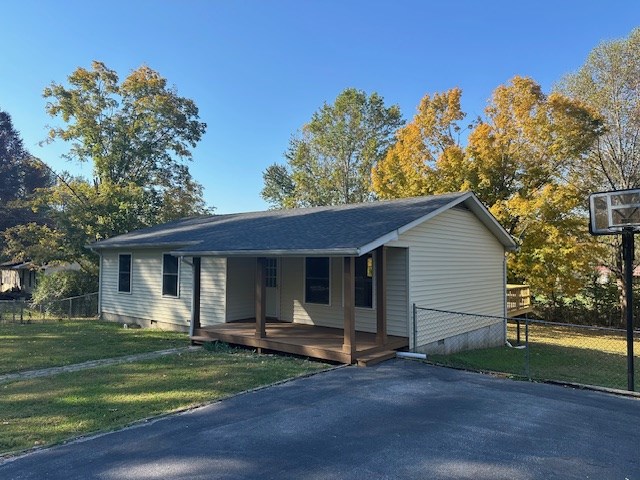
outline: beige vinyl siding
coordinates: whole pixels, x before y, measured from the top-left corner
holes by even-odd
[[[149,250],[133,251],[106,252],[103,254],[101,295],[102,313],[113,314],[139,318],[155,322],[186,326],[190,320],[192,277],[190,265],[184,262],[179,262],[179,297],[162,296],[162,260],[163,250]],[[131,293],[118,292],[118,257],[119,253],[132,255]]]
[[[409,336],[409,322],[407,277],[407,261],[408,263],[407,249],[403,248],[390,248],[387,248],[387,333],[391,335],[401,336],[405,337]]]
[[[202,257],[201,262],[201,291],[200,322],[202,326],[214,325],[225,322],[226,312],[225,307],[227,271],[227,259],[214,257]]]
[[[251,318],[255,317],[255,282],[256,258],[232,258],[227,258],[227,277],[226,300],[226,322],[237,320]]]
[[[341,281],[340,277],[342,270],[340,258],[331,258],[330,263],[330,305],[304,304],[304,257],[283,257],[281,263],[281,318],[285,321],[339,328],[343,326]]]
[[[330,305],[304,304],[304,257],[281,258],[281,319],[285,321],[336,328],[344,328],[344,315],[342,285],[343,265],[343,257],[331,258],[330,276],[331,280],[331,294]],[[408,319],[407,314],[407,299],[403,283],[406,283],[406,258],[402,249],[394,249],[402,252],[388,253],[387,261],[389,273],[387,289],[388,288],[387,333],[391,335],[407,336]],[[376,309],[356,308],[356,329],[360,331],[376,332]]]
[[[504,314],[505,285],[504,280],[504,248],[472,212],[462,208],[453,208],[401,234],[398,243],[409,246],[410,302],[420,307],[470,313],[500,316]],[[428,329],[419,327],[418,345],[442,339],[482,327],[495,322],[491,320],[483,322],[475,320],[452,322],[441,321],[431,322]]]

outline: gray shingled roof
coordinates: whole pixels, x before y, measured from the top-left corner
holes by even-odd
[[[345,205],[297,209],[290,209],[189,218],[132,232],[89,245],[93,250],[161,247],[182,255],[217,255],[221,256],[269,254],[274,255],[327,255],[331,254],[360,255],[397,237],[398,231],[417,222],[423,221],[435,214],[462,203],[471,208],[508,249],[514,246],[511,238],[499,225],[471,192]]]

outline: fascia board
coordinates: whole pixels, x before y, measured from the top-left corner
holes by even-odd
[[[354,248],[345,248],[343,249],[310,249],[288,250],[239,250],[217,251],[202,251],[183,249],[185,250],[176,250],[169,252],[171,255],[189,257],[246,257],[296,257],[307,256],[326,257],[359,256],[358,249]]]
[[[358,251],[358,256],[364,255],[389,242],[397,240],[399,238],[399,234],[397,230],[395,230],[357,249]]]

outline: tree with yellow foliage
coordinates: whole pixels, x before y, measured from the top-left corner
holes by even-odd
[[[508,84],[499,86],[494,92],[485,112],[487,118],[470,133],[466,154],[474,174],[474,189],[502,224],[519,242],[521,251],[509,257],[509,273],[513,280],[530,283],[535,292],[544,294],[553,301],[562,296],[574,295],[582,286],[602,253],[587,230],[584,193],[577,188],[572,164],[587,153],[601,132],[601,123],[598,115],[582,104],[557,93],[546,96],[538,84],[530,78],[515,77]]]
[[[460,101],[462,92],[459,88],[454,88],[443,93],[436,93],[431,97],[427,94],[421,101],[413,121],[399,130],[396,135],[396,142],[388,151],[384,158],[376,164],[372,171],[372,183],[374,191],[379,198],[397,198],[432,194],[458,190],[462,188],[471,186],[465,176],[465,170],[460,168],[465,164],[464,153],[459,141],[459,136],[463,129],[461,123],[465,116],[461,109]]]
[[[423,98],[413,121],[398,132],[397,142],[372,172],[373,186],[378,197],[389,198],[439,193],[450,191],[474,190],[502,224],[519,242],[520,252],[509,257],[509,271],[511,280],[530,283],[534,291],[554,298],[577,293],[600,252],[587,232],[584,208],[585,198],[572,181],[572,161],[584,156],[600,133],[601,124],[598,116],[582,104],[557,93],[546,96],[538,84],[530,78],[516,77],[495,90],[485,111],[485,119],[474,124],[466,146],[462,147],[457,137],[462,130],[460,123],[465,116],[460,107],[461,90],[457,89]]]

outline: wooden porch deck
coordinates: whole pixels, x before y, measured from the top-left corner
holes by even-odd
[[[193,342],[221,341],[229,343],[257,348],[300,355],[343,363],[355,363],[358,359],[374,353],[405,348],[409,346],[409,341],[408,337],[388,336],[385,345],[377,345],[375,333],[356,331],[356,352],[353,356],[343,351],[344,334],[342,329],[275,321],[268,321],[265,326],[266,335],[263,339],[256,336],[256,320],[245,320],[211,326],[205,326],[196,330],[191,338]]]

